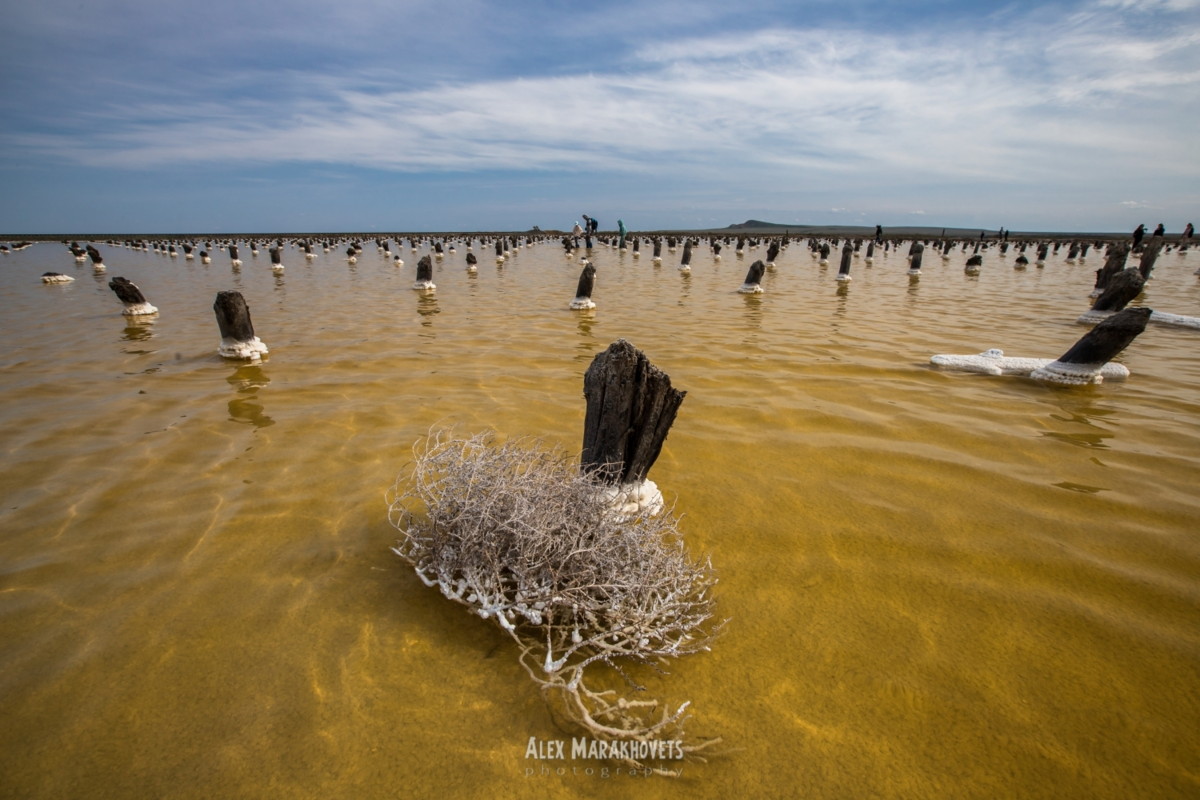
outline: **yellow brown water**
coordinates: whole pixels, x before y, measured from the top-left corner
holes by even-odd
[[[416,253],[397,270],[370,246],[354,266],[333,252],[310,263],[288,248],[283,276],[272,275],[264,252],[234,273],[224,252],[209,265],[101,246],[109,272],[98,279],[59,245],[43,244],[3,258],[0,489],[0,795],[54,797],[700,796],[1193,797],[1200,794],[1200,376],[1194,333],[1152,327],[1120,358],[1134,373],[1128,382],[1067,389],[1016,379],[936,372],[928,356],[1001,347],[1010,355],[1057,357],[1086,330],[1074,324],[1102,258],[1018,272],[992,251],[977,278],[932,256],[915,282],[899,254],[856,263],[848,287],[796,245],[785,251],[757,297],[735,293],[755,252],[715,263],[703,248],[686,277],[666,264],[598,248],[594,313],[567,311],[580,267],[553,244],[523,251],[499,269],[485,250],[477,276],[465,273],[463,248],[435,267],[436,295],[412,292]],[[582,375],[594,354],[620,336],[630,339],[689,393],[652,477],[676,501],[691,548],[710,552],[721,575],[720,609],[733,620],[711,653],[677,662],[669,678],[649,678],[652,694],[694,704],[693,733],[723,735],[726,752],[674,779],[574,774],[525,777],[527,738],[564,738],[499,632],[422,585],[395,557],[383,498],[417,438],[434,425],[542,436],[578,448],[583,425]],[[269,359],[251,367],[218,359],[213,295],[233,287],[245,293]],[[1164,253],[1141,303],[1179,314],[1200,311],[1195,258]],[[135,281],[161,314],[129,323],[105,282],[117,274]],[[76,276],[69,286],[41,285],[46,269]]]

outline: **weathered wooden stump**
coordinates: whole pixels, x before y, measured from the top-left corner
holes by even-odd
[[[770,267],[774,267],[776,258],[778,257],[780,250],[780,244],[776,241],[772,241],[768,249],[766,261],[766,266]]]
[[[748,294],[762,293],[764,291],[760,284],[765,271],[765,264],[760,260],[756,260],[750,267],[745,279],[744,284],[738,289],[739,293]]]
[[[416,282],[412,285],[414,290],[434,291],[436,287],[432,280],[433,270],[432,259],[430,255],[426,254],[419,259],[417,266]]]
[[[220,291],[217,295],[213,306],[222,339],[217,354],[228,358],[258,360],[262,355],[268,352],[266,345],[255,335],[248,306],[240,292],[234,291]]]
[[[570,308],[576,310],[585,310],[595,308],[595,304],[591,299],[591,295],[594,288],[595,268],[592,264],[586,262],[580,275],[574,300],[570,304]]]
[[[1113,312],[1120,311],[1130,302],[1137,297],[1144,288],[1145,280],[1139,270],[1133,269],[1126,269],[1119,272],[1109,280],[1104,290],[1093,303],[1092,310]]]
[[[228,247],[228,251],[233,265],[238,267],[242,263],[239,257],[238,249],[235,245],[231,244]]]
[[[722,244],[718,241],[714,241],[711,246],[713,257],[715,261],[721,261],[721,254]]]
[[[690,272],[690,262],[692,255],[692,243],[690,238],[685,241],[679,269],[682,272]]]
[[[854,253],[851,243],[848,239],[842,250],[839,271],[836,280],[840,282],[851,281],[850,269]]]
[[[477,272],[477,258],[473,252],[468,252],[466,256],[467,272]]]
[[[581,468],[586,472],[592,473],[616,489],[613,499],[622,511],[655,513],[662,508],[662,496],[646,476],[658,457],[686,393],[672,387],[669,376],[649,362],[647,357],[626,340],[619,339],[595,357],[584,377],[586,408]]]
[[[911,248],[911,258],[910,267],[907,274],[911,276],[919,276],[921,273],[921,269],[923,258],[924,245],[920,242],[914,241]]]
[[[115,277],[108,284],[123,304],[123,314],[127,316],[133,316],[157,313],[158,309],[147,302],[145,297],[137,286],[123,277]]]
[[[653,257],[653,263],[661,263],[662,259],[662,242],[661,238],[655,238],[654,242]]]
[[[864,260],[867,265],[871,265],[873,263],[875,246],[875,242],[873,240],[868,243],[865,258]]]
[[[1126,348],[1139,335],[1144,331],[1153,311],[1148,308],[1127,308],[1107,318],[1086,334],[1062,356],[1050,363],[1033,371],[1029,377],[1068,384],[1098,383],[1102,367]]]
[[[1144,279],[1149,279],[1163,244],[1163,237],[1157,233],[1153,236],[1144,242],[1144,247],[1139,264],[1138,269]]]
[[[1124,243],[1114,243],[1108,247],[1105,264],[1101,269],[1096,271],[1096,281],[1091,296],[1098,297],[1104,290],[1115,275],[1125,270],[1129,249],[1128,245]]]

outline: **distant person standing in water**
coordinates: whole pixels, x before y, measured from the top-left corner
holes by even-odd
[[[573,235],[577,237],[583,233],[583,229],[581,227],[578,222],[576,222],[573,229]]]
[[[877,243],[882,243],[883,231],[881,225],[876,225],[875,238]]]
[[[1160,236],[1160,237],[1165,235],[1165,228],[1163,224],[1159,223],[1153,235],[1156,236]]]
[[[581,214],[582,218],[584,221],[584,225],[583,227],[584,231],[590,233],[591,229],[592,220],[585,214]]]
[[[1133,247],[1137,247],[1142,240],[1145,234],[1145,225],[1140,223],[1133,233]]]
[[[591,232],[594,234],[598,233],[599,224],[597,219],[593,218],[590,220]]]

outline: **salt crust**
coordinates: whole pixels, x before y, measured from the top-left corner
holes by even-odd
[[[746,294],[752,294],[763,293],[764,291],[759,284],[753,284],[745,283],[738,290],[739,293]]]
[[[1200,318],[1153,311],[1149,319],[1149,323],[1172,327],[1179,327],[1200,330]],[[1086,325],[1094,325],[1111,316],[1114,312],[1089,310],[1076,319],[1078,323]]]
[[[122,311],[123,315],[130,316],[145,315],[158,313],[158,309],[146,301],[142,303],[127,303]]]
[[[930,358],[930,364],[960,371],[997,375],[1012,375],[1027,376],[1035,379],[1069,385],[1081,385],[1091,383],[1101,383],[1104,379],[1123,380],[1129,376],[1129,370],[1123,365],[1111,362],[1104,364],[1066,364],[1050,359],[1005,357],[1002,350],[992,349],[976,355],[936,355]]]
[[[258,337],[254,337],[249,341],[239,341],[227,338],[223,339],[218,349],[218,354],[223,357],[237,359],[259,360],[261,355],[268,353],[268,348]]]
[[[570,308],[574,310],[586,310],[596,308],[595,304],[589,297],[576,297],[570,304]]]

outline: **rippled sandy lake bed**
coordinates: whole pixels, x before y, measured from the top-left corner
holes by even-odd
[[[1058,357],[1086,330],[1075,324],[1102,258],[1018,272],[992,251],[977,278],[930,253],[916,282],[900,254],[856,264],[845,288],[796,244],[783,253],[758,297],[735,293],[757,251],[717,263],[701,247],[686,278],[669,252],[662,267],[599,247],[594,313],[567,311],[580,268],[555,243],[524,250],[499,269],[485,251],[477,275],[466,274],[463,248],[435,267],[436,294],[411,291],[417,257],[405,247],[398,270],[369,244],[355,266],[334,252],[310,262],[289,248],[277,278],[264,252],[235,271],[220,251],[209,265],[99,245],[109,272],[98,278],[58,244],[41,244],[0,259],[0,498],[0,797],[462,797],[591,796],[1194,797],[1200,794],[1200,344],[1192,332],[1151,327],[1121,357],[1132,379],[1079,389],[931,369],[929,355],[1003,348],[1008,355]],[[721,576],[720,610],[732,620],[711,653],[685,659],[650,685],[656,695],[694,704],[693,732],[724,737],[724,753],[673,778],[525,775],[528,737],[562,738],[508,640],[425,586],[394,556],[384,497],[417,439],[433,425],[541,436],[575,450],[582,444],[582,375],[594,355],[620,336],[634,342],[688,394],[652,477],[676,501],[691,549],[710,553]],[[212,299],[223,288],[243,291],[270,356],[254,367],[220,359]],[[1166,252],[1139,303],[1173,313],[1200,315],[1199,259]],[[161,313],[128,323],[106,281],[117,275],[135,281]],[[75,276],[66,286],[39,283],[47,269]]]

